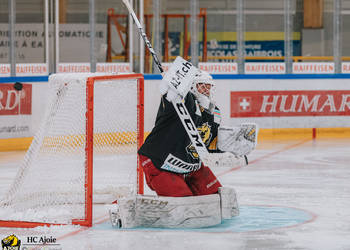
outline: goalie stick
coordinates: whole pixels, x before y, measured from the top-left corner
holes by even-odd
[[[191,117],[190,116],[188,111],[184,103],[184,98],[182,101],[178,103],[172,102],[173,105],[187,133],[198,154],[200,159],[206,164],[206,160],[208,157],[208,151]],[[154,61],[158,68],[160,73],[164,73],[164,71],[156,53],[155,52],[142,27],[137,17],[128,0],[123,0],[123,2],[127,8],[135,23],[138,29],[140,35],[143,39],[148,49],[152,55]],[[178,86],[173,85],[175,89]]]

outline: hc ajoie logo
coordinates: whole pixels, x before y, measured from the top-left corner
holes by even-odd
[[[56,242],[56,238],[52,237],[53,236],[48,237],[44,236],[40,237],[36,236],[28,236],[27,238],[27,242],[30,244],[55,244]]]
[[[20,250],[21,240],[20,240],[13,234],[3,239],[2,240],[1,242],[2,246],[2,250]]]

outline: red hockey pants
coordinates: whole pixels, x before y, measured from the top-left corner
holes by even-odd
[[[218,192],[218,188],[222,186],[220,183],[212,172],[209,168],[203,165],[199,170],[186,175],[164,171],[157,169],[149,158],[143,155],[139,155],[142,167],[145,175],[146,181],[148,186],[160,196],[182,197],[186,196],[203,195],[213,194]]]

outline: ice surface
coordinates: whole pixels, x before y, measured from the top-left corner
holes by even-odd
[[[270,141],[261,143],[249,158],[251,164],[244,168],[232,171],[228,168],[213,169],[223,185],[230,185],[236,189],[242,212],[240,216],[213,229],[176,230],[152,229],[114,230],[109,224],[105,205],[94,205],[94,226],[90,228],[74,226],[66,226],[42,227],[31,229],[0,228],[0,240],[11,234],[15,234],[22,240],[22,244],[27,244],[27,236],[38,236],[55,237],[57,241],[56,249],[180,249],[221,249],[262,249],[271,250],[290,249],[345,250],[350,248],[350,139],[319,139],[314,141],[310,140],[288,141]],[[23,156],[23,152],[0,152],[0,196],[3,194],[16,172],[16,167]]]

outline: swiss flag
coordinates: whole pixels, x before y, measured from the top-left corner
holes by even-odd
[[[251,111],[252,102],[251,97],[239,97],[238,101],[239,111],[240,112],[247,112]]]

